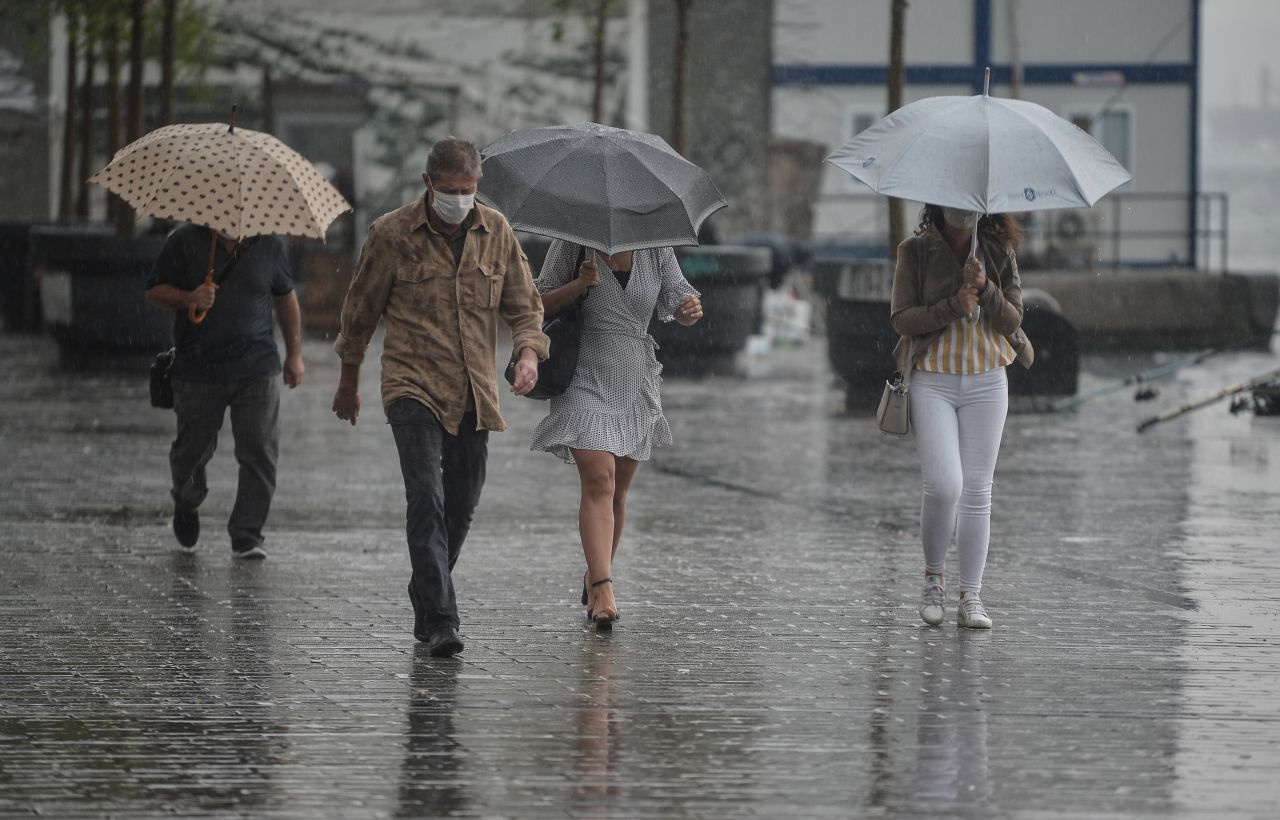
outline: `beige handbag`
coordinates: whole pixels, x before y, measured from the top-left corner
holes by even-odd
[[[895,373],[892,379],[886,382],[876,416],[877,425],[882,433],[902,437],[908,435],[910,431],[909,396],[909,379],[905,379],[901,373]]]

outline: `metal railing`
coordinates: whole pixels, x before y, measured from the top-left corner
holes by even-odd
[[[1179,192],[1117,192],[1109,195],[1090,209],[1029,212],[1023,218],[1027,231],[1020,257],[1025,257],[1025,267],[1094,268],[1167,266],[1192,268],[1225,273],[1228,262],[1228,194],[1221,192],[1202,192],[1194,196]],[[820,196],[816,207],[836,205],[848,210],[848,229],[814,235],[813,246],[844,249],[854,256],[884,256],[887,252],[887,215],[884,198],[874,194],[837,192]],[[918,209],[907,206],[907,228],[914,230]],[[1195,230],[1191,230],[1190,209],[1195,207]]]

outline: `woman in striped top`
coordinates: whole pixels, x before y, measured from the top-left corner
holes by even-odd
[[[1029,368],[1034,354],[1022,328],[1021,286],[1014,253],[1022,231],[1006,214],[984,215],[926,204],[916,234],[899,245],[893,285],[890,322],[901,337],[895,353],[898,369],[910,378],[912,426],[922,467],[921,536],[925,561],[925,583],[918,610],[927,624],[940,624],[944,616],[944,571],[947,549],[955,537],[959,568],[957,623],[963,627],[989,629],[992,622],[979,597],[989,544],[991,496],[994,471],[1008,406],[1008,383],[1004,368],[1016,360]],[[978,231],[978,250],[970,255],[973,230]]]

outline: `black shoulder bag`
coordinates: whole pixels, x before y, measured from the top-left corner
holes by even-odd
[[[549,354],[547,359],[538,363],[538,382],[525,398],[544,400],[564,394],[571,382],[577,365],[582,331],[581,309],[587,294],[584,293],[550,318],[544,317],[543,332],[550,340]],[[509,384],[515,384],[515,369],[518,358],[518,350],[513,350],[511,358],[503,373]],[[575,276],[586,257],[587,249],[580,245],[574,269]]]

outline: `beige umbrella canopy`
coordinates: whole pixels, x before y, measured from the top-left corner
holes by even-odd
[[[217,123],[167,125],[149,133],[121,149],[106,167],[89,179],[121,196],[139,215],[193,222],[237,239],[266,234],[283,234],[324,239],[326,228],[339,215],[352,209],[339,192],[303,157],[269,134],[236,127],[234,111],[230,126]],[[210,262],[206,281],[212,281],[215,235],[210,250]],[[198,323],[204,316],[193,309],[191,318]]]

